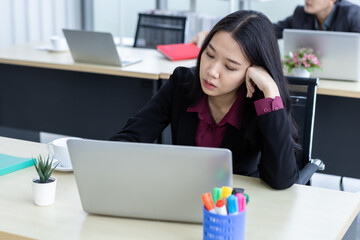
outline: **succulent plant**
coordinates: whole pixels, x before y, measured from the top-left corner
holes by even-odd
[[[36,158],[36,162],[33,158],[34,165],[39,176],[39,182],[41,183],[45,183],[52,182],[48,180],[51,176],[51,175],[59,163],[58,163],[53,167],[52,168],[53,163],[53,159],[48,156],[45,158],[44,158],[40,155]]]

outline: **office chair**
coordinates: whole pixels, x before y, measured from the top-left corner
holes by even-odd
[[[300,171],[298,184],[310,184],[310,179],[317,170],[324,170],[325,166],[323,162],[319,159],[312,159],[311,155],[312,147],[313,130],[314,124],[316,100],[316,91],[318,82],[318,78],[303,78],[287,76],[287,79],[289,84],[292,107],[292,115],[297,125],[300,138],[301,150],[297,157],[297,161]]]
[[[133,47],[150,48],[156,48],[157,45],[166,44],[184,43],[185,38],[186,16],[181,16],[165,15],[153,14],[139,13],[138,20],[137,28],[135,36],[134,43]]]

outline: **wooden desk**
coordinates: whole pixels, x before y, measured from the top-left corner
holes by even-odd
[[[329,80],[321,79],[318,88],[317,93],[321,95],[336,96],[341,97],[356,98],[360,98],[360,82],[341,81]]]
[[[74,71],[120,76],[154,80],[158,80],[159,76],[162,71],[171,72],[178,65],[187,66],[189,67],[194,65],[196,61],[179,61],[175,63],[167,60],[158,52],[152,49],[148,49],[125,47],[119,47],[120,56],[131,56],[143,59],[139,63],[120,68],[121,67],[115,67],[102,65],[74,63],[74,62],[69,51],[56,53],[36,49],[37,46],[47,45],[43,43],[26,43],[28,44],[16,45],[0,49],[0,63],[25,66]]]
[[[54,175],[58,180],[55,204],[49,207],[39,207],[32,204],[31,179],[36,175],[35,168],[30,167],[0,177],[0,227],[0,231],[38,239],[202,239],[202,224],[190,224],[107,217],[86,214],[82,209],[73,173],[55,172]],[[312,187],[299,185],[295,185],[289,189],[280,191],[271,189],[259,179],[234,175],[234,185],[245,188],[246,192],[250,195],[250,202],[247,209],[246,230],[246,239],[287,239],[341,239],[351,225],[360,210],[360,195],[356,194]],[[0,152],[18,156],[27,157],[47,153],[46,146],[42,144],[0,137]]]
[[[130,55],[141,58],[142,62],[122,68],[108,66],[89,64],[81,64],[73,62],[70,52],[54,53],[36,50],[36,46],[47,45],[44,43],[26,43],[28,44],[16,45],[0,49],[0,63],[24,66],[63,70],[111,75],[155,80],[164,79],[168,79],[177,66],[191,67],[196,65],[196,60],[179,61],[171,62],[164,58],[160,53],[155,50],[149,49],[122,47],[118,50],[125,56]],[[356,82],[340,81],[321,79],[318,88],[318,94],[325,95],[345,97],[356,98],[360,98],[360,82]]]
[[[35,168],[30,167],[0,177],[0,231],[0,239],[4,232],[37,239],[188,239],[202,239],[202,225],[121,218],[106,217],[86,214],[82,209],[73,173],[54,172],[54,176],[58,178],[56,201],[54,205],[47,207],[39,207],[32,204],[31,179],[36,175]],[[350,193],[299,185],[295,185],[289,189],[280,191],[271,189],[259,179],[236,175],[234,179],[234,185],[245,188],[250,197],[250,202],[247,209],[246,230],[246,239],[275,239],[279,240],[298,239],[341,239],[349,228],[360,210],[360,195]],[[45,145],[36,143],[0,137],[0,152],[25,157],[30,157],[39,154],[47,154]]]

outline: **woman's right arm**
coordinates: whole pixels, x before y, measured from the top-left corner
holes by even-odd
[[[182,85],[185,80],[188,79],[191,74],[191,69],[178,66],[170,77],[160,89],[142,108],[135,116],[129,118],[125,126],[121,131],[110,138],[110,140],[119,141],[141,142],[148,143],[153,143],[160,135],[164,129],[168,126],[171,121],[171,117],[172,111],[177,111],[174,106],[174,103],[179,100],[179,95],[182,91]]]
[[[170,77],[170,78],[160,89],[142,108],[135,116],[129,118],[124,128],[119,132],[110,138],[110,140],[117,141],[144,142],[147,143],[152,143],[159,137],[162,132],[170,122],[170,118],[172,98],[175,87],[173,76]]]

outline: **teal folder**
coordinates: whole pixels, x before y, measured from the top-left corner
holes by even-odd
[[[13,172],[24,168],[29,167],[34,165],[32,158],[24,158],[12,156],[4,154],[0,154],[0,176],[5,174]]]

